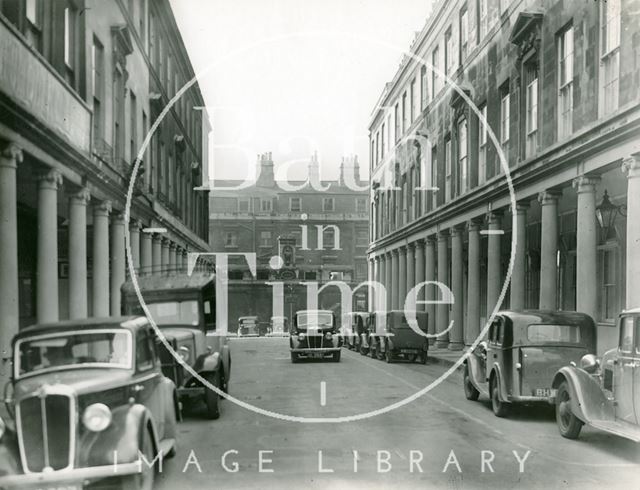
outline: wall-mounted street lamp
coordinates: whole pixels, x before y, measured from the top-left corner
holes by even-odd
[[[627,210],[626,205],[615,205],[610,201],[607,190],[605,189],[601,204],[596,207],[596,216],[604,237],[604,241],[608,240],[611,233],[615,230],[614,226],[616,217],[619,213],[622,217],[627,217]]]

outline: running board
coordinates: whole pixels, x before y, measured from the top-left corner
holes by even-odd
[[[636,425],[621,421],[593,421],[588,424],[595,428],[626,438],[635,442],[640,442],[640,428]]]

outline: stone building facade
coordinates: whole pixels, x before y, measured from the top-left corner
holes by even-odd
[[[598,324],[599,352],[616,344],[614,321],[621,309],[640,306],[638,291],[640,273],[639,176],[640,21],[635,13],[640,7],[638,0],[610,0],[606,2],[566,2],[555,0],[460,0],[438,2],[380,97],[370,124],[372,204],[370,233],[373,241],[368,253],[370,276],[385,284],[388,305],[402,306],[406,292],[423,280],[437,280],[449,286],[455,297],[453,305],[420,305],[429,312],[432,333],[443,332],[452,320],[453,329],[437,338],[436,346],[456,350],[474,341],[504,292],[501,309],[539,308],[583,311],[593,316]],[[436,299],[435,288],[427,288],[426,299]]]
[[[139,154],[148,131],[175,92],[194,75],[168,1],[135,0],[106,2],[95,0],[1,0],[0,5],[0,316],[1,374],[6,374],[11,339],[20,327],[35,323],[120,313],[120,287],[126,276],[125,230],[128,226],[133,264],[142,273],[169,271],[184,266],[187,252],[208,250],[208,195],[191,189],[202,184],[202,167],[207,165],[202,150],[202,113],[192,108],[205,105],[197,84],[167,113],[143,155]],[[133,192],[129,221],[125,222],[125,201],[133,166],[142,156]],[[165,229],[165,233],[154,235],[143,231],[148,228]]]
[[[259,174],[255,184],[240,190],[220,190],[239,186],[240,181],[216,180],[210,199],[210,243],[214,252],[256,254],[257,272],[252,275],[243,256],[229,257],[229,323],[231,332],[235,330],[234,323],[240,316],[257,315],[261,321],[268,322],[273,313],[273,287],[268,282],[281,281],[285,284],[284,315],[290,317],[297,310],[307,306],[305,282],[317,282],[320,288],[331,280],[343,281],[353,288],[367,279],[368,215],[368,201],[367,183],[359,180],[359,165],[356,157],[348,157],[342,162],[339,181],[321,183],[327,190],[318,190],[302,181],[291,181],[287,184],[302,189],[295,191],[285,190],[285,185],[274,178],[274,163],[269,152],[258,157]],[[337,310],[341,304],[338,288],[330,287],[320,294],[319,306]],[[354,308],[366,309],[367,290],[363,287],[354,293]],[[314,154],[309,164],[309,175],[318,177],[320,171],[318,159]],[[352,175],[361,191],[352,190],[346,184],[345,175]],[[273,256],[280,256],[284,263],[283,268],[275,269],[269,264]]]

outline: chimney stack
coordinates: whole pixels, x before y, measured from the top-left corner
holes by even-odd
[[[258,160],[259,168],[260,172],[257,181],[257,186],[264,187],[272,187],[275,185],[274,174],[274,165],[271,152],[267,152],[262,154],[258,155]]]
[[[312,156],[308,168],[308,178],[310,182],[315,182],[320,183],[320,172],[318,158],[317,149]]]

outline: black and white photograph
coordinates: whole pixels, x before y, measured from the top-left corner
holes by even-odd
[[[640,0],[0,0],[0,490],[470,489],[640,489]]]

